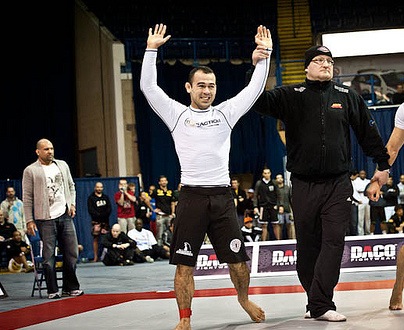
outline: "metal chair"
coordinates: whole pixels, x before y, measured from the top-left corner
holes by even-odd
[[[31,256],[33,264],[34,270],[34,280],[32,288],[31,297],[34,297],[35,291],[38,291],[40,299],[44,297],[42,295],[42,291],[47,289],[45,278],[45,274],[43,266],[42,248],[41,247],[43,242],[39,239],[32,242],[30,242],[31,248]],[[57,280],[59,290],[63,285],[63,255],[58,253],[55,257],[55,263]],[[40,251],[40,255],[35,256],[33,250]],[[38,244],[40,247],[39,249],[35,248],[34,244]]]

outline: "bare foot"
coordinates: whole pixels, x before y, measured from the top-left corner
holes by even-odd
[[[393,289],[392,294],[390,300],[389,309],[392,310],[401,310],[403,309],[402,296],[402,292],[400,292],[394,288]]]
[[[257,305],[253,302],[249,300],[248,300],[244,303],[240,303],[243,309],[247,312],[250,317],[252,321],[259,323],[265,321],[265,312]]]
[[[190,319],[191,318],[182,318],[175,328],[174,330],[191,330]]]

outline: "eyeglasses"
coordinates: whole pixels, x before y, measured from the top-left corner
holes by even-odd
[[[321,59],[316,59],[311,61],[314,62],[319,65],[324,65],[324,64],[326,61],[328,65],[334,65],[334,61],[332,60],[320,58]]]

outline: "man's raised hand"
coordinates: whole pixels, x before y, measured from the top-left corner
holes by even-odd
[[[147,48],[150,49],[156,49],[168,41],[171,37],[171,35],[164,36],[166,32],[167,26],[163,24],[156,24],[153,33],[153,28],[149,28],[147,43]]]

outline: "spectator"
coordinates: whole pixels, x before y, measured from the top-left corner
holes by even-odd
[[[400,104],[404,102],[404,85],[402,84],[398,84],[396,90],[396,92],[392,95],[391,100],[392,104]]]
[[[25,168],[23,173],[22,184],[23,189],[24,211],[26,217],[28,234],[33,235],[38,230],[43,243],[42,255],[45,278],[49,299],[56,299],[61,297],[58,288],[55,266],[55,251],[57,242],[63,253],[63,282],[62,295],[79,296],[84,293],[80,288],[76,273],[76,266],[78,258],[78,242],[73,219],[76,213],[76,194],[75,185],[68,165],[65,161],[54,159],[54,146],[48,139],[42,139],[37,142],[36,149],[38,160]]]
[[[0,207],[0,257],[2,256],[1,255],[5,254],[7,241],[11,239],[13,236],[13,234],[17,229],[14,224],[10,223],[7,222],[4,216],[4,212]]]
[[[386,201],[383,197],[383,193],[381,192],[379,197],[377,201],[370,199],[369,201],[370,211],[371,221],[370,232],[372,236],[374,234],[378,224],[379,224],[381,229],[384,226],[381,224],[386,224],[386,218],[385,211],[384,209],[386,205]],[[366,189],[367,190],[370,185],[371,184],[369,184]]]
[[[179,194],[181,190],[182,186],[182,185],[183,184],[179,183],[176,190],[173,191],[173,195],[174,209],[174,215],[175,213],[175,209],[178,203]]]
[[[135,205],[137,200],[135,195],[133,191],[128,188],[127,179],[119,179],[119,191],[115,192],[114,199],[117,205],[117,221],[120,225],[122,232],[126,233],[130,230],[134,228],[135,214]]]
[[[91,223],[92,229],[91,233],[93,237],[93,249],[94,257],[93,261],[98,263],[99,257],[99,253],[100,249],[99,244],[101,235],[104,235],[110,230],[109,217],[111,213],[111,202],[108,195],[104,194],[103,191],[104,187],[102,182],[97,182],[94,187],[94,191],[90,195],[87,200],[87,205],[88,211],[91,217]]]
[[[20,232],[22,237],[22,241],[26,241],[26,236],[27,230],[23,206],[23,202],[15,195],[15,191],[14,187],[9,186],[6,190],[6,199],[1,202],[0,207],[3,211],[3,213],[8,222],[9,223],[13,223]]]
[[[165,259],[169,259],[170,252],[164,249],[161,245],[157,244],[156,239],[151,231],[143,228],[143,221],[140,219],[136,219],[135,224],[135,228],[129,231],[128,235],[132,240],[136,241],[138,247],[145,257],[149,256],[151,259],[148,260],[148,262],[152,262],[158,258]]]
[[[175,217],[175,202],[173,198],[173,191],[170,189],[168,189],[168,178],[164,175],[159,176],[158,186],[152,194],[151,197],[155,199],[156,206],[155,210],[156,214],[156,239],[158,244],[162,246],[162,234],[169,226],[171,218]]]
[[[150,198],[150,204],[152,213],[150,217],[150,229],[156,237],[157,233],[156,216],[156,211],[155,213],[156,206],[156,202],[154,197],[153,196],[156,189],[156,186],[152,184],[151,186],[150,184],[148,191],[148,195]]]
[[[397,204],[394,209],[394,213],[389,219],[387,222],[387,233],[403,233],[404,223],[404,213],[403,208],[401,204]]]
[[[203,240],[208,235],[220,262],[226,262],[229,267],[230,276],[238,294],[238,301],[254,322],[262,322],[265,318],[265,312],[248,298],[249,272],[246,262],[249,258],[246,252],[229,185],[229,160],[231,133],[235,124],[251,107],[258,96],[264,89],[268,74],[272,42],[269,30],[262,26],[258,26],[255,41],[258,45],[252,56],[254,60],[259,61],[257,70],[247,87],[234,97],[227,100],[213,107],[217,89],[216,76],[211,68],[204,66],[195,67],[190,71],[185,87],[190,96],[190,105],[185,105],[172,99],[158,86],[156,63],[158,48],[167,42],[171,36],[165,36],[166,28],[165,24],[156,24],[155,29],[149,29],[145,53],[142,64],[140,84],[141,89],[154,112],[162,118],[172,135],[181,167],[181,182],[183,186],[181,190],[177,207],[177,215],[170,256],[170,263],[177,266],[174,280],[177,304],[180,316],[176,329],[191,329],[191,308],[194,291],[194,282],[193,273]]]
[[[277,217],[278,221],[279,231],[277,238],[278,240],[282,239],[283,228],[285,224],[286,226],[288,235],[288,239],[295,239],[294,221],[291,213],[285,212],[285,209],[283,205],[278,205],[277,210]]]
[[[370,218],[370,211],[369,200],[364,193],[366,188],[370,181],[366,176],[367,176],[366,170],[360,170],[359,175],[353,182],[353,186],[355,198],[358,200],[358,235],[368,235],[371,233],[370,228],[371,221]]]
[[[151,203],[151,197],[145,192],[141,192],[139,196],[139,201],[137,205],[136,213],[136,217],[142,219],[144,228],[150,230],[151,219],[153,215],[153,212]]]
[[[253,219],[248,216],[244,218],[244,224],[241,228],[242,234],[243,234],[244,242],[257,242],[261,240],[262,232],[262,228],[253,225]]]
[[[173,235],[175,218],[172,218],[170,221],[170,226],[164,231],[162,239],[163,241],[163,247],[166,251],[170,252],[170,248],[172,240]]]
[[[399,180],[399,184],[398,182],[397,187],[399,190],[399,194],[397,203],[402,205],[404,208],[404,174],[401,174]]]
[[[281,227],[278,233],[278,237],[280,237],[276,239],[281,239],[283,230],[282,229],[283,224],[286,224],[286,230],[288,239],[295,239],[296,237],[295,233],[295,229],[291,204],[291,189],[289,185],[285,184],[284,179],[282,174],[277,174],[275,178],[275,182],[278,188],[277,190],[278,194],[277,202],[278,208],[278,220]],[[280,206],[282,206],[283,210],[280,210]]]
[[[253,211],[254,209],[254,195],[255,197],[254,189],[251,188],[247,190],[246,195],[245,208],[246,206],[245,215],[250,215],[248,216],[253,217],[254,213]]]
[[[359,199],[359,194],[355,188],[354,190],[354,180],[359,177],[359,172],[355,169],[353,170],[352,170],[350,174],[350,178],[352,185],[353,192],[351,198],[352,207],[351,216],[351,220],[348,227],[347,231],[347,235],[350,236],[357,236],[358,234],[358,211]],[[372,211],[370,209],[371,216],[371,220],[372,218]]]
[[[240,226],[242,226],[244,221],[244,217],[246,208],[246,201],[247,197],[246,193],[242,188],[241,190],[239,179],[235,177],[231,179],[231,185],[233,196],[235,202],[238,218],[240,222]]]
[[[26,242],[22,240],[22,236],[20,231],[16,230],[13,234],[12,238],[7,241],[6,246],[6,250],[9,263],[8,269],[9,267],[10,272],[19,272],[23,271],[27,273],[34,270],[33,266],[32,261],[28,260],[30,257],[30,246]]]
[[[115,223],[107,234],[102,237],[103,252],[101,259],[105,266],[123,266],[134,265],[135,254],[137,253],[141,255],[141,252],[137,249],[137,245],[135,241],[129,238],[125,233],[121,231],[121,226],[117,223]]]
[[[271,179],[271,170],[268,168],[264,168],[262,172],[262,178],[256,182],[255,186],[254,213],[259,215],[259,220],[258,222],[262,229],[262,241],[266,241],[268,238],[268,223],[272,223],[272,224],[276,239],[279,233],[279,229],[277,215],[277,204],[278,196],[277,187]]]
[[[397,199],[399,195],[399,191],[398,186],[394,184],[393,177],[390,175],[386,184],[381,187],[380,189],[386,204],[385,205],[384,209],[385,213],[385,218],[386,220],[391,218],[391,217],[394,213],[394,209],[397,204]]]

